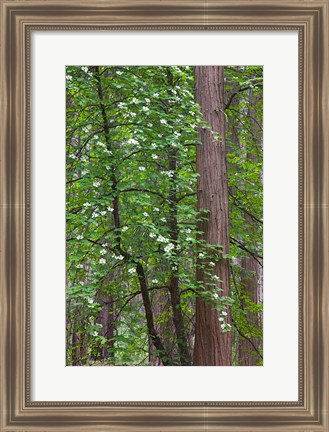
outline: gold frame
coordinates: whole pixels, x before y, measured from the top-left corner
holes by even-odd
[[[168,431],[190,432],[197,431],[268,431],[329,432],[329,314],[328,289],[329,253],[328,249],[329,149],[329,69],[328,65],[329,17],[329,0],[144,0],[19,0],[1,0],[1,71],[0,80],[1,98],[0,137],[1,141],[0,232],[1,321],[0,326],[0,432],[43,431],[111,431],[115,432]],[[31,30],[50,30],[97,29],[118,29],[201,30],[299,30],[299,94],[300,112],[299,127],[300,231],[299,252],[300,256],[299,365],[299,400],[295,402],[85,402],[32,402],[30,395],[30,243],[30,191],[29,180],[30,116],[29,55]]]

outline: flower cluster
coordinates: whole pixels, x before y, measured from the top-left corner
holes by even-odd
[[[160,171],[160,173],[165,175],[169,177],[173,177],[174,175],[174,171],[169,170],[167,171]]]
[[[162,243],[169,243],[169,239],[166,238],[161,235],[159,235],[157,239],[157,241],[158,241]]]
[[[222,330],[228,331],[230,330],[232,326],[224,320],[228,319],[227,318],[228,314],[226,311],[221,311],[219,314],[219,318],[220,326]]]
[[[173,243],[170,243],[164,247],[164,251],[168,253],[169,252],[175,247]]]

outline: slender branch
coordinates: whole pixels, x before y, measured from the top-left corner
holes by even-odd
[[[153,344],[157,350],[160,358],[164,366],[168,366],[171,365],[170,359],[162,342],[155,328],[151,303],[148,290],[146,277],[144,271],[144,269],[141,263],[138,263],[136,267],[137,274],[141,290],[141,295],[142,295],[145,313],[147,324],[148,332],[151,338]]]
[[[258,263],[262,268],[263,266],[263,265],[261,261],[257,258],[263,259],[263,257],[253,252],[249,249],[243,244],[234,238],[232,236],[230,239],[231,243],[232,243],[238,246],[238,247],[246,252],[252,256]]]
[[[224,108],[225,111],[229,106],[230,106],[232,102],[235,97],[236,96],[240,93],[253,88],[262,88],[262,85],[258,84],[259,85],[254,85],[253,87],[249,86],[241,88],[236,92],[232,94],[230,98],[226,104]]]
[[[177,198],[177,202],[179,202],[187,197],[194,196],[196,196],[196,192],[190,192],[192,193],[187,193],[182,196],[181,196]]]
[[[235,323],[233,319],[232,320],[232,324],[233,322],[234,327],[240,336],[242,337],[250,343],[255,351],[259,356],[262,360],[263,358],[263,356],[262,355],[253,342],[253,341],[241,332]]]
[[[73,179],[66,181],[66,185],[68,185],[81,180],[85,177],[79,177],[75,179]]]
[[[115,322],[119,317],[121,313],[124,309],[129,303],[132,299],[138,295],[142,294],[141,290],[131,293],[129,296],[125,296],[122,298],[128,298],[120,308],[119,312],[116,315],[114,319]],[[148,287],[148,291],[153,291],[159,289],[166,289],[169,287],[165,286],[157,286],[149,288]],[[114,300],[110,302],[102,302],[105,304],[111,304],[116,302],[116,300]]]
[[[233,199],[233,203],[235,206],[235,207],[239,209],[248,215],[254,220],[260,224],[263,225],[263,221],[259,219],[250,212],[244,207],[241,205],[241,201],[238,200],[233,194],[229,192],[229,194],[232,198]]]
[[[129,189],[120,190],[120,193],[131,192],[143,192],[153,194],[159,196],[163,199],[166,200],[166,197],[162,194],[158,192],[146,189],[140,188],[127,188]]]

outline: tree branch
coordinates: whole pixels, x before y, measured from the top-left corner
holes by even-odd
[[[242,243],[235,239],[236,238],[231,237],[230,239],[231,243],[232,243],[238,246],[238,247],[246,252],[252,256],[258,263],[262,268],[263,266],[264,265],[260,262],[258,258],[263,259],[263,257],[253,252],[249,249]]]
[[[262,360],[263,358],[263,356],[262,355],[255,345],[252,340],[242,333],[237,326],[232,317],[232,322],[234,326],[234,327],[240,336],[247,340],[252,346],[255,351],[259,356]]]
[[[163,199],[166,200],[166,197],[162,194],[161,193],[146,189],[140,188],[127,188],[129,189],[120,190],[120,193],[131,192],[143,192],[153,194],[159,196]]]
[[[253,87],[249,86],[241,88],[236,92],[232,94],[229,100],[226,104],[224,108],[225,111],[231,104],[235,96],[236,96],[240,93],[253,88],[260,88],[263,86],[259,84],[260,85],[254,85]]]
[[[263,221],[259,219],[247,210],[246,209],[246,208],[241,205],[241,201],[236,198],[233,194],[229,192],[229,194],[232,198],[234,202],[232,203],[236,206],[235,207],[239,209],[248,215],[254,220],[260,224],[263,225]]]

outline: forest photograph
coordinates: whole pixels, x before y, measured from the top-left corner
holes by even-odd
[[[259,66],[66,66],[66,366],[263,366],[263,68]]]

